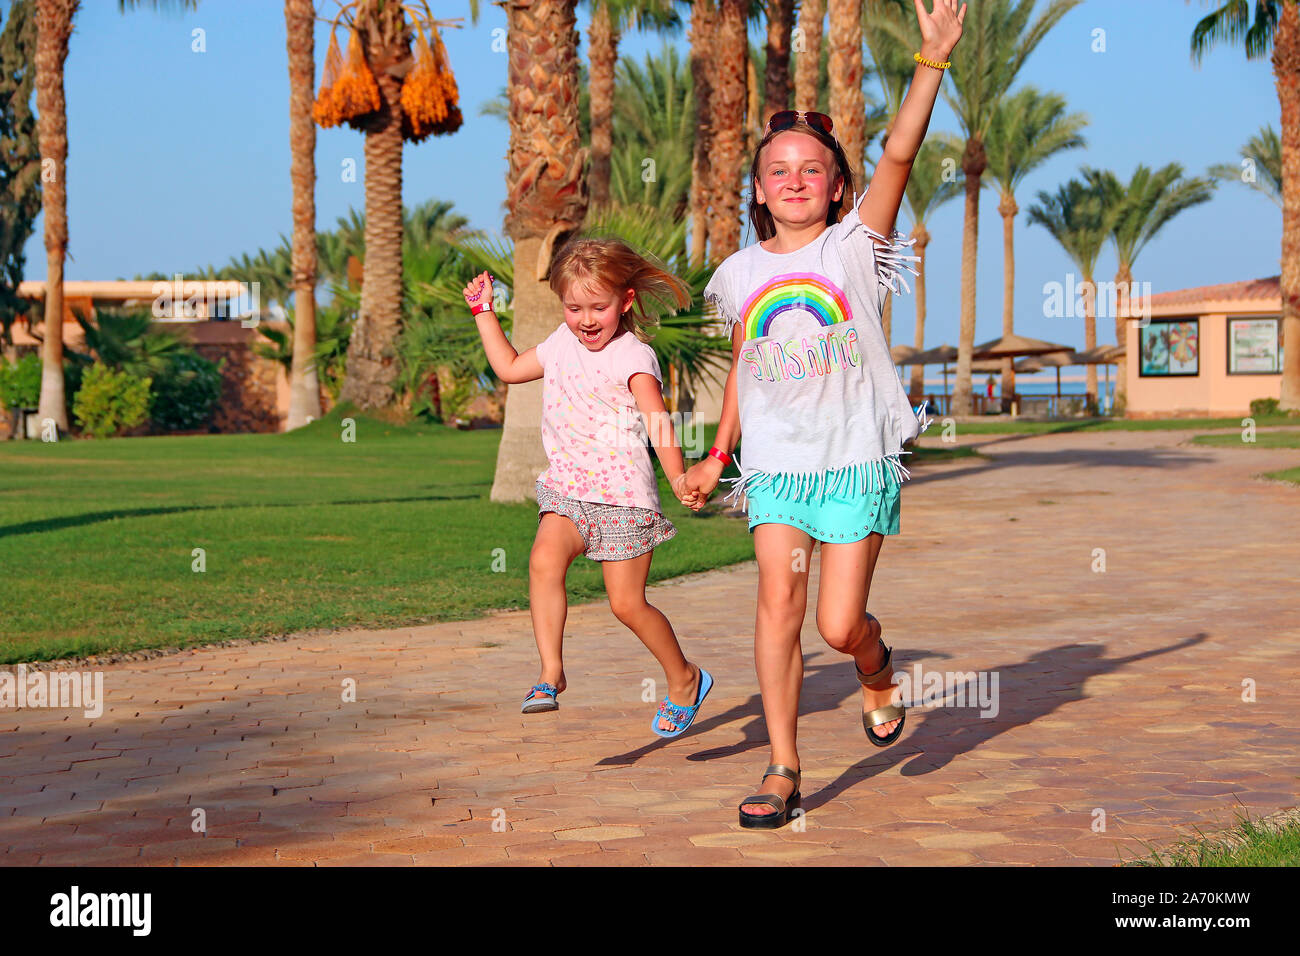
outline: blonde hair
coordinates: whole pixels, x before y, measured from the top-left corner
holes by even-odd
[[[613,238],[575,238],[568,241],[557,253],[551,265],[549,286],[561,300],[574,283],[585,283],[589,287],[598,286],[614,291],[621,298],[626,289],[633,289],[635,296],[628,310],[620,315],[619,328],[632,333],[644,343],[650,340],[649,330],[657,324],[659,311],[671,312],[688,307],[691,302],[690,288],[687,284],[621,240]]]

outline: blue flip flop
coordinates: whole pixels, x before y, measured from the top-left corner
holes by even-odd
[[[532,687],[521,705],[521,713],[527,714],[531,713],[553,711],[558,709],[557,697],[559,692],[557,687],[548,683],[542,683]],[[541,700],[543,696],[548,697],[550,700]]]
[[[713,680],[710,674],[700,667],[700,681],[695,704],[686,708],[672,703],[667,695],[661,703],[652,721],[651,727],[655,734],[664,738],[673,738],[680,735],[691,726],[699,709],[713,686]],[[679,728],[674,731],[664,731],[658,727],[660,717],[666,717]]]

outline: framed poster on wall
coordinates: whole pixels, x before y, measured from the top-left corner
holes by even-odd
[[[1140,340],[1139,376],[1195,376],[1199,374],[1199,319],[1181,319],[1177,320],[1154,320],[1145,328],[1139,328]]]
[[[1282,357],[1280,345],[1280,320],[1276,318],[1255,317],[1228,319],[1228,374],[1279,374],[1282,369]]]

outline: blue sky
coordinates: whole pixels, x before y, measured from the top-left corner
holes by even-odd
[[[66,279],[115,279],[157,271],[182,272],[274,246],[290,229],[287,68],[283,6],[278,0],[202,0],[196,12],[117,11],[117,0],[83,0],[67,61],[69,258]],[[1241,145],[1265,123],[1279,124],[1279,108],[1269,60],[1247,61],[1241,49],[1219,47],[1196,69],[1189,58],[1189,33],[1206,8],[1199,0],[1088,0],[1066,16],[1031,56],[1019,81],[1064,94],[1070,109],[1089,114],[1088,147],[1060,156],[1030,176],[1018,197],[1016,329],[1023,334],[1083,346],[1082,320],[1044,316],[1043,283],[1064,282],[1071,263],[1043,228],[1026,225],[1024,212],[1040,189],[1052,192],[1084,163],[1113,170],[1125,181],[1139,162],[1155,167],[1177,160],[1192,175],[1217,162],[1237,162]],[[458,81],[465,124],[458,133],[405,148],[404,201],[410,205],[432,198],[451,200],[474,227],[500,233],[509,132],[504,121],[478,115],[480,105],[496,96],[506,82],[506,55],[492,50],[494,32],[505,28],[505,11],[483,0],[479,24],[470,24],[467,2],[431,2],[440,18],[464,17],[463,27],[443,33]],[[1141,254],[1134,275],[1157,291],[1278,274],[1282,215],[1276,205],[1243,185],[1228,183],[1207,203],[1181,215]],[[962,204],[957,200],[938,212],[929,223],[927,345],[958,341]],[[363,182],[345,183],[339,173],[347,159],[364,168],[362,135],[346,128],[317,131],[317,226],[327,230],[351,206],[364,208]],[[976,341],[1000,335],[1002,308],[1001,222],[994,192],[981,196]],[[620,54],[640,59],[668,42],[686,51],[685,33],[669,39],[654,34],[625,37]],[[911,296],[896,299],[893,342],[911,344],[915,317]],[[27,279],[46,275],[40,220],[27,246]],[[941,98],[929,128],[956,131],[958,126]],[[1099,262],[1098,279],[1114,277],[1115,256],[1107,249]],[[323,23],[317,33],[317,75],[329,37]],[[1113,321],[1101,320],[1098,342],[1113,342]],[[1106,52],[1093,52],[1094,30],[1105,30]],[[580,6],[578,23],[585,58],[587,14]],[[195,29],[201,30],[206,52],[192,51]],[[331,16],[336,0],[318,0],[317,9]]]

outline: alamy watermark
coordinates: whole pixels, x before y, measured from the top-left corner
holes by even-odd
[[[1043,313],[1045,318],[1082,318],[1086,316],[1090,297],[1095,307],[1094,316],[1098,318],[1120,318],[1121,284],[1112,281],[1094,282],[1079,281],[1074,273],[1066,273],[1065,282],[1049,281],[1043,284]],[[1127,317],[1141,316],[1138,328],[1145,328],[1150,324],[1152,286],[1150,282],[1128,282]]]
[[[182,273],[175,273],[171,282],[161,280],[153,283],[151,290],[153,297],[151,308],[154,319],[176,321],[195,321],[232,319],[239,318],[243,327],[250,328],[259,325],[261,310],[260,281],[247,282],[216,280],[185,280]]]
[[[598,426],[593,437],[597,445],[612,448],[642,447],[649,439],[649,428],[651,424],[640,411],[629,406],[622,406],[619,410],[616,422],[605,422]],[[694,411],[659,413],[657,417],[671,427],[684,456],[688,458],[701,458],[706,450],[704,442],[704,424]]]
[[[0,709],[21,708],[82,709],[85,718],[94,719],[102,716],[104,701],[104,676],[102,671],[49,671],[35,670],[29,673],[25,664],[18,664],[15,672],[7,671],[0,672]]]
[[[918,663],[913,665],[911,673],[902,669],[895,673],[895,682],[902,690],[902,703],[906,706],[925,707],[942,706],[965,707],[979,707],[981,718],[995,718],[999,712],[999,675],[997,671],[978,671],[952,672],[925,670]]]

